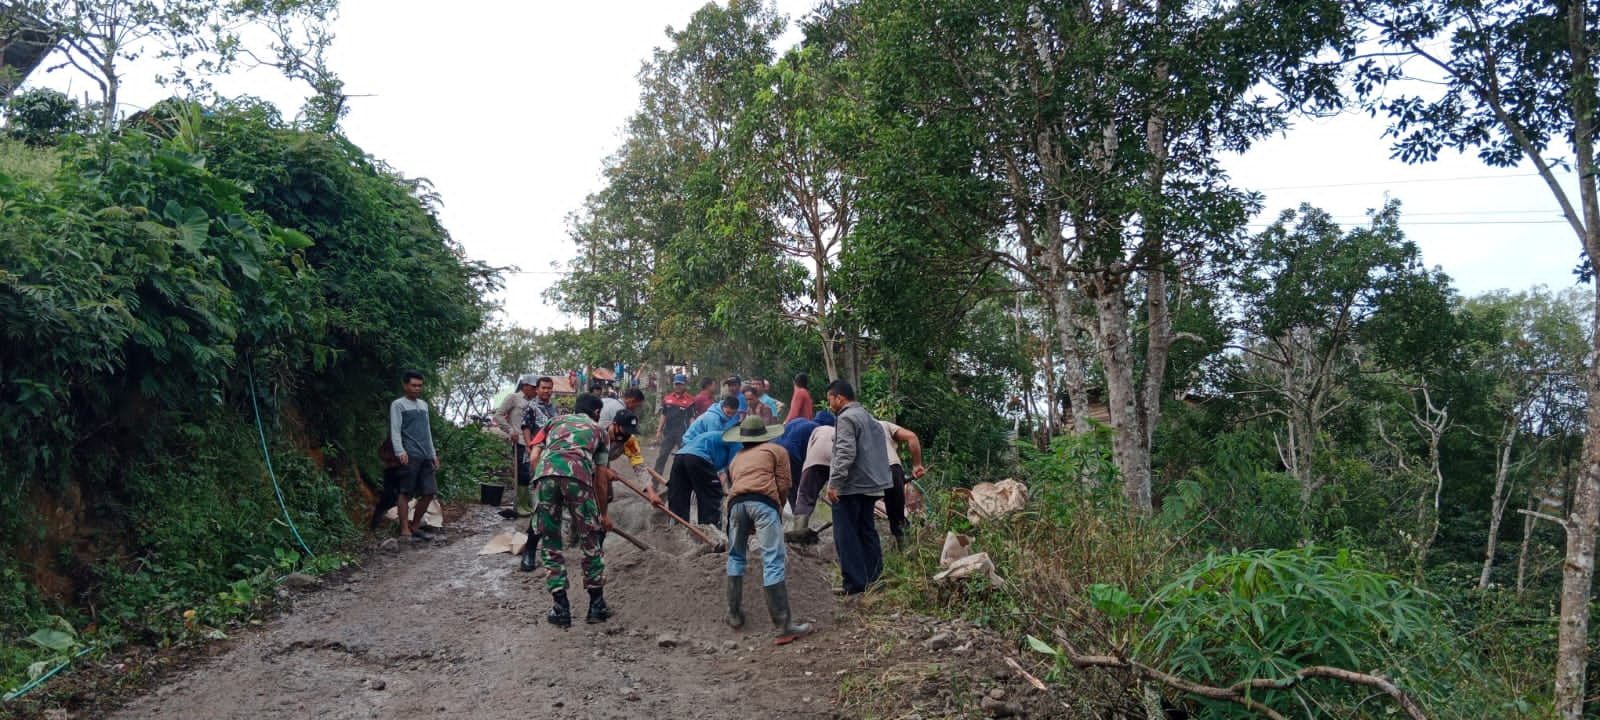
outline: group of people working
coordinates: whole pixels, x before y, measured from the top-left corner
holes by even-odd
[[[529,519],[528,540],[519,563],[525,572],[544,568],[553,603],[546,620],[562,628],[572,624],[562,527],[562,518],[570,515],[583,562],[583,585],[590,598],[585,622],[602,623],[612,615],[604,597],[604,537],[613,526],[607,512],[612,482],[623,479],[610,467],[611,459],[625,454],[644,497],[687,519],[694,515],[696,522],[726,528],[730,543],[727,565],[727,624],[743,627],[743,578],[752,537],[762,556],[762,583],[778,644],[786,643],[811,632],[811,625],[793,621],[785,579],[787,542],[816,543],[809,519],[823,497],[830,504],[844,595],[862,593],[882,575],[882,552],[873,512],[881,498],[898,545],[906,528],[907,476],[895,445],[905,441],[911,454],[910,478],[921,478],[926,471],[915,432],[875,418],[856,400],[854,388],[846,381],[833,381],[824,392],[827,410],[815,411],[806,374],[796,375],[786,421],[775,421],[786,405],[773,399],[765,381],[728,377],[722,398],[715,398],[716,380],[702,380],[699,394],[688,393],[686,376],[677,375],[661,402],[657,475],[671,462],[663,503],[658,485],[647,477],[638,441],[643,393],[632,387],[616,398],[598,387],[577,396],[571,413],[563,413],[552,403],[553,383],[550,377],[524,376],[493,417],[516,440],[517,500],[506,516]],[[391,406],[393,432],[405,449],[396,489],[420,499],[413,517],[401,512],[401,535],[415,536],[432,489],[426,486],[438,464],[429,437],[411,438],[418,430],[421,377],[405,377],[406,395]],[[784,504],[793,510],[793,525],[783,527]]]

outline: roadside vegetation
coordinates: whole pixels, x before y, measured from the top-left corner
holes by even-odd
[[[893,553],[870,611],[964,618],[1010,642],[1025,666],[1091,717],[1578,718],[1594,710],[1592,574],[1600,499],[1591,393],[1598,361],[1593,278],[1600,265],[1595,130],[1598,20],[1586,3],[1394,1],[1083,3],[995,0],[854,0],[820,4],[795,49],[773,48],[786,24],[762,1],[738,0],[700,9],[645,62],[639,104],[597,190],[571,217],[568,271],[547,294],[579,327],[541,330],[488,323],[497,271],[469,259],[439,224],[432,188],[368,155],[338,132],[342,90],[321,62],[324,34],[283,70],[315,90],[299,117],[252,99],[173,100],[125,118],[32,89],[9,99],[0,156],[0,493],[17,509],[0,517],[0,683],[11,688],[77,655],[135,642],[166,646],[225,633],[260,613],[284,573],[335,567],[364,522],[387,401],[403,367],[438,376],[438,406],[481,410],[521,372],[641,362],[771,378],[780,398],[794,373],[851,380],[872,412],[917,432],[933,469],[921,484],[930,511],[905,554]],[[1493,166],[1529,165],[1549,181],[1586,288],[1516,288],[1467,296],[1405,236],[1405,207],[1381,197],[1354,223],[1318,208],[1314,175],[1302,205],[1261,220],[1262,197],[1228,178],[1219,161],[1312,116],[1360,109],[1390,120],[1386,146],[1408,163],[1469,151]],[[460,496],[504,460],[493,439],[438,419],[445,497]],[[933,582],[945,532],[967,533],[1004,581]],[[1024,510],[975,525],[960,492],[1006,477],[1030,486]],[[848,677],[845,703],[869,716],[906,716],[892,676]]]
[[[465,258],[436,220],[428,185],[390,169],[340,136],[296,128],[269,105],[252,101],[200,104],[174,99],[130,119],[111,137],[29,131],[38,114],[12,117],[0,146],[0,411],[0,490],[15,508],[0,519],[0,685],[10,690],[87,647],[106,652],[126,642],[163,646],[222,635],[270,606],[275,583],[290,571],[336,568],[364,524],[390,397],[403,367],[437,368],[481,322],[494,272]],[[467,461],[483,450],[442,420],[446,496],[475,483],[481,464]],[[46,127],[70,127],[79,107],[58,96],[49,106],[69,114]],[[37,89],[22,94],[24,102],[53,94]]]

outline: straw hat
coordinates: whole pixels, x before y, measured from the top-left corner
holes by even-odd
[[[782,435],[783,429],[782,425],[767,426],[760,417],[752,415],[745,418],[739,426],[725,431],[722,436],[724,441],[745,443],[752,442],[767,442],[775,439]]]

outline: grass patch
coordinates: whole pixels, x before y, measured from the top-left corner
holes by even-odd
[[[47,182],[53,178],[60,164],[61,156],[54,147],[32,147],[15,140],[0,139],[0,174],[5,174],[17,180]]]

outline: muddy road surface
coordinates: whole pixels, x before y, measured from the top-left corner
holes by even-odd
[[[110,715],[121,720],[168,718],[520,718],[829,718],[838,716],[835,697],[842,665],[859,649],[839,627],[850,622],[830,591],[832,567],[814,555],[790,552],[788,579],[795,616],[815,623],[817,632],[788,646],[774,646],[760,583],[759,554],[753,552],[745,589],[746,629],[737,632],[723,625],[725,554],[696,553],[696,541],[683,529],[658,525],[653,511],[635,498],[619,498],[612,515],[653,548],[644,553],[614,534],[606,540],[607,598],[616,615],[604,624],[585,625],[579,552],[567,553],[575,624],[565,631],[544,622],[550,603],[542,572],[521,573],[512,554],[478,555],[490,538],[524,524],[501,518],[492,507],[469,505],[429,543],[389,545],[363,560],[362,567],[322,587],[296,592],[291,610],[216,656],[198,661]]]

